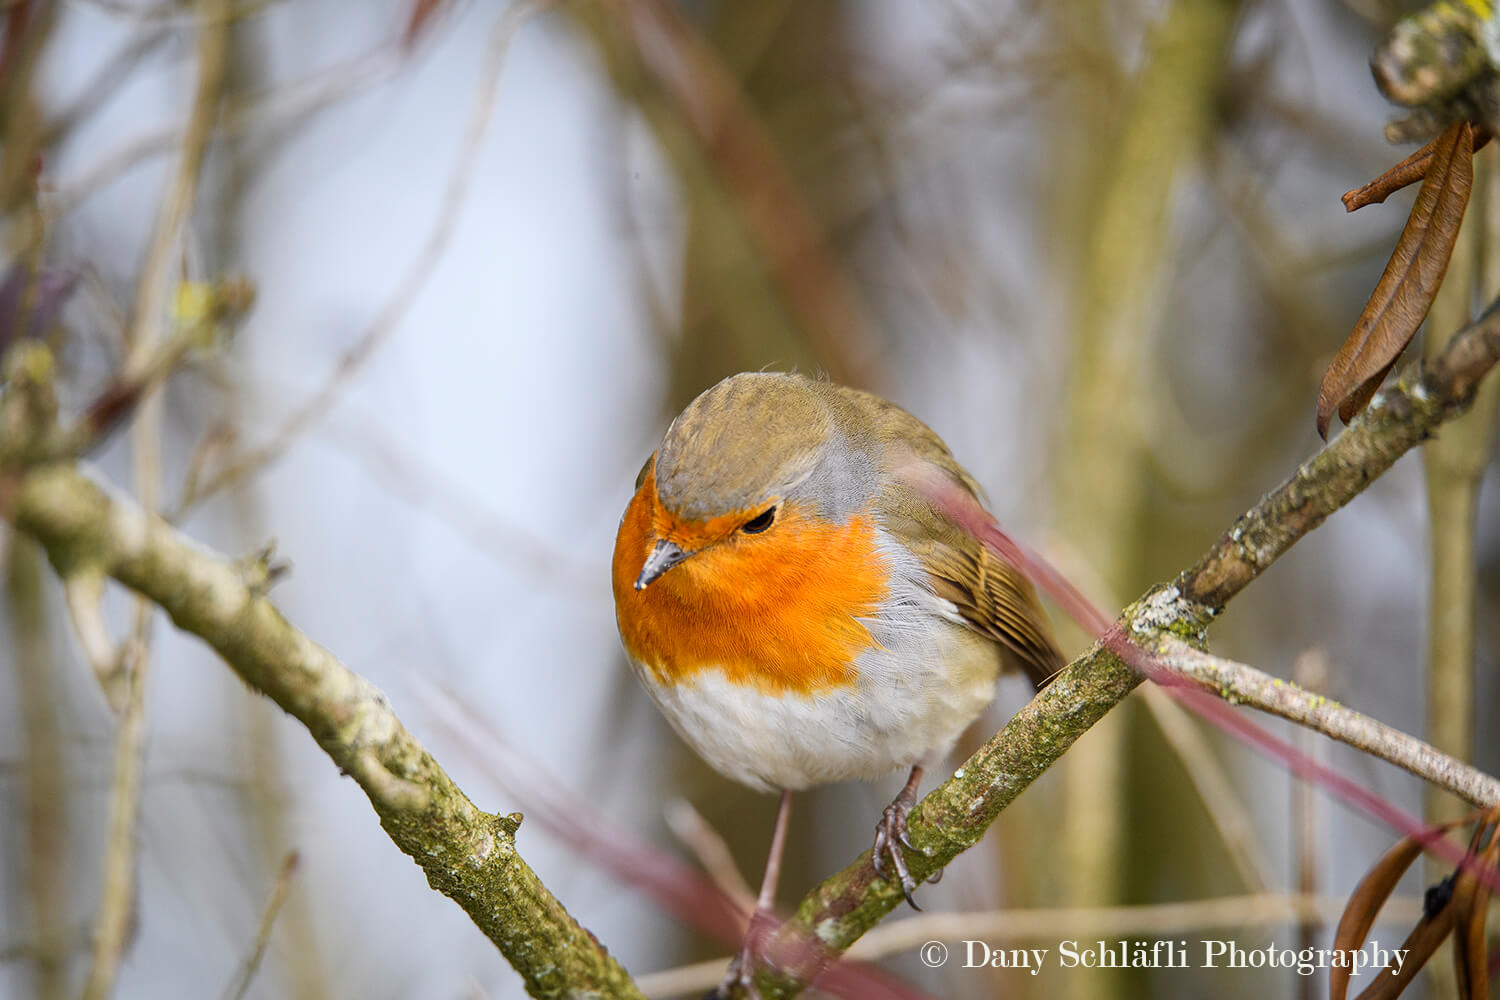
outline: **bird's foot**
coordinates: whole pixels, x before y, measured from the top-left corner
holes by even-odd
[[[914,768],[912,776],[899,794],[885,809],[876,829],[873,851],[873,860],[877,874],[888,879],[887,862],[898,880],[907,903],[915,910],[921,911],[912,894],[919,883],[910,873],[905,856],[906,849],[916,849],[908,837],[907,818],[915,803],[920,770]],[[943,869],[938,869],[928,877],[927,882],[936,883],[941,879]]]
[[[899,800],[886,807],[881,820],[877,825],[873,851],[876,870],[882,877],[889,878],[887,870],[894,871],[906,900],[913,909],[921,910],[913,896],[917,883],[910,873],[904,855],[905,849],[913,847],[908,836],[906,819],[909,808],[903,807]]]

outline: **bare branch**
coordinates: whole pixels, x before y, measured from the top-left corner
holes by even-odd
[[[214,137],[228,137],[252,130],[290,123],[392,79],[407,62],[407,53],[400,45],[391,42],[313,75],[245,100],[226,105]],[[59,217],[67,214],[128,170],[154,157],[167,154],[183,142],[183,134],[177,126],[166,126],[138,135],[58,184],[51,211]]]
[[[289,851],[285,857],[270,894],[249,953],[222,995],[223,1000],[241,1000],[250,987],[268,945],[272,928],[289,891],[292,877],[298,867],[299,857],[297,851]]]
[[[725,188],[788,309],[835,379],[870,389],[881,377],[871,333],[876,329],[826,243],[825,236],[776,146],[735,81],[695,28],[673,5],[655,0],[605,0],[573,6],[603,50],[609,70],[628,82],[623,91],[638,90],[641,108],[658,128],[658,139],[681,171],[701,166]]]
[[[171,279],[171,259],[197,196],[199,177],[227,75],[230,22],[222,18],[228,0],[203,0],[198,9],[203,19],[198,35],[198,79],[181,156],[158,211],[126,330],[127,353],[121,367],[121,379],[144,385],[133,431],[133,466],[140,503],[149,511],[157,505],[160,488],[161,398],[153,372],[163,338],[162,325]],[[122,662],[124,681],[115,747],[115,762],[104,863],[103,882],[89,973],[83,991],[84,1000],[103,1000],[112,994],[135,906],[136,834],[141,804],[146,727],[145,694],[150,662],[150,627],[155,617],[156,606],[143,595],[136,600],[134,634]]]
[[[81,648],[96,677],[112,710],[118,713],[123,710],[125,689],[123,669],[126,657],[110,633],[103,608],[105,578],[101,573],[81,570],[63,581],[66,606]]]
[[[1249,666],[1207,654],[1174,637],[1166,636],[1158,650],[1160,664],[1236,703],[1244,704],[1298,723],[1389,762],[1451,792],[1476,806],[1500,805],[1500,780],[1446,755],[1422,741],[1331,700]]]
[[[747,924],[756,907],[756,893],[745,879],[736,864],[725,840],[687,800],[678,798],[668,802],[664,812],[664,817],[670,830],[681,842],[691,850],[701,866],[717,886],[745,917]]]
[[[170,37],[170,32],[160,25],[141,30],[98,68],[93,75],[81,89],[79,95],[65,107],[53,113],[46,125],[41,144],[44,148],[55,146],[118,91],[129,75],[141,61]]]
[[[9,533],[3,554],[10,647],[7,651],[15,680],[15,701],[26,766],[18,772],[24,783],[24,888],[36,933],[32,950],[21,958],[33,964],[37,1000],[57,1000],[69,994],[67,973],[70,946],[74,943],[68,927],[68,846],[71,832],[64,797],[57,792],[77,778],[67,768],[65,737],[56,706],[59,675],[53,668],[60,650],[53,647],[41,552],[34,543]],[[25,925],[24,919],[9,922],[13,930]],[[0,948],[0,962],[7,961]]]
[[[82,996],[87,1000],[102,1000],[112,993],[118,968],[126,943],[135,902],[136,830],[139,819],[145,737],[144,690],[149,654],[145,641],[130,642],[124,660],[124,703],[118,718],[108,821],[106,833],[101,894],[92,937],[92,959]]]

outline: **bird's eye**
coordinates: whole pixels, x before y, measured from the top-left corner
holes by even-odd
[[[777,508],[773,506],[741,526],[741,531],[748,534],[753,534],[762,532],[769,528],[773,522]]]

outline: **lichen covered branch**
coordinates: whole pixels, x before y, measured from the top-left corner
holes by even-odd
[[[403,725],[380,691],[288,622],[263,592],[263,566],[233,563],[189,541],[162,520],[100,487],[68,463],[43,465],[19,473],[6,511],[18,529],[42,542],[53,565],[65,580],[80,572],[103,572],[160,605],[179,627],[202,638],[246,681],[304,724],[335,764],[363,788],[390,838],[422,867],[431,885],[458,903],[522,975],[532,996],[640,996],[623,970],[541,883],[515,850],[514,835],[521,817],[489,815],[476,807]]]

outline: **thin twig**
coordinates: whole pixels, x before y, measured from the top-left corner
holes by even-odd
[[[93,934],[92,959],[82,995],[85,1000],[105,1000],[113,991],[117,972],[127,941],[135,899],[136,836],[140,810],[142,782],[142,756],[145,742],[144,691],[150,657],[144,642],[131,642],[125,659],[126,683],[124,706],[118,718],[113,772],[101,894]]]
[[[125,337],[128,351],[122,367],[126,378],[138,377],[150,364],[158,343],[162,340],[161,328],[171,285],[171,265],[179,237],[196,199],[199,176],[227,76],[228,22],[206,23],[200,28],[198,84],[193,105],[184,134],[182,154],[159,211],[146,254]],[[224,0],[204,0],[201,7],[206,17],[224,8]]]
[[[58,436],[47,457],[81,456],[98,446],[125,416],[147,399],[180,367],[193,349],[202,347],[222,325],[232,323],[249,308],[254,293],[245,282],[229,278],[214,294],[219,298],[213,310],[163,337],[152,337],[139,352],[139,361],[133,367],[127,363],[93,400],[81,416]]]
[[[25,766],[20,771],[25,783],[25,889],[31,905],[35,949],[25,957],[34,963],[36,996],[41,1000],[58,1000],[66,993],[69,943],[66,925],[68,905],[68,797],[59,790],[71,788],[64,753],[64,737],[57,710],[60,675],[53,667],[58,654],[52,647],[41,553],[28,539],[13,537],[4,554],[9,634],[21,733],[25,750]]]
[[[596,591],[598,568],[539,538],[524,525],[502,515],[492,501],[472,494],[439,464],[375,432],[375,422],[340,412],[328,415],[322,435],[390,495],[408,503],[447,526],[470,546],[511,570],[521,566],[531,586],[550,587],[578,602]],[[608,602],[608,594],[601,594],[598,600]]]
[[[1216,692],[1233,703],[1244,704],[1298,723],[1391,763],[1448,790],[1477,806],[1500,805],[1500,780],[1439,752],[1428,744],[1358,712],[1246,665],[1207,654],[1173,637],[1163,637],[1159,664]]]
[[[1316,788],[1310,781],[1298,780],[1293,783],[1292,819],[1293,851],[1297,891],[1304,894],[1315,894],[1319,889],[1320,858],[1320,840]],[[1299,685],[1314,692],[1321,690],[1327,682],[1327,657],[1321,650],[1313,649],[1299,656],[1294,664],[1293,677]],[[1314,946],[1326,924],[1322,919],[1305,919],[1298,921],[1298,949]],[[1321,743],[1314,732],[1302,728],[1298,734],[1299,750],[1317,760]],[[1302,977],[1309,980],[1298,987],[1301,1000],[1313,1000],[1317,992],[1310,977]]]
[[[294,850],[286,854],[265,907],[249,953],[231,981],[221,995],[222,1000],[241,1000],[249,988],[258,970],[269,941],[270,935],[276,919],[291,887],[291,880],[299,864],[299,854]]]
[[[140,813],[145,732],[145,692],[150,663],[150,628],[157,606],[143,596],[137,597],[134,636],[127,649],[124,706],[119,718],[103,882],[90,969],[83,993],[84,1000],[104,1000],[112,993],[135,902],[136,830]],[[198,82],[179,163],[161,204],[126,331],[127,353],[120,370],[125,381],[147,378],[163,338],[161,329],[171,275],[170,265],[178,237],[189,216],[196,197],[199,175],[227,73],[229,21],[214,17],[226,8],[227,0],[204,0],[200,8],[206,19],[200,29]],[[148,512],[156,507],[160,490],[160,447],[161,393],[147,389],[137,409],[133,436],[134,468],[139,501]]]
[[[118,714],[124,712],[126,688],[124,672],[125,658],[122,651],[110,633],[103,606],[105,578],[100,573],[79,571],[63,580],[65,602],[74,631],[86,660],[90,665],[111,709]]]
[[[65,428],[55,427],[37,428],[37,433],[0,440],[0,464],[25,465],[85,456],[100,445],[122,421],[151,399],[168,377],[176,372],[190,352],[222,323],[233,321],[241,310],[236,308],[183,326],[142,351],[144,357],[131,372],[122,367],[92,400],[81,415]]]
[[[876,328],[827,244],[824,230],[810,209],[774,141],[717,54],[675,5],[657,0],[608,0],[597,7],[606,16],[595,29],[606,49],[622,44],[632,72],[647,80],[672,114],[672,126],[687,130],[694,142],[694,149],[735,204],[744,227],[791,314],[836,380],[873,389],[881,373],[871,336]]]
[[[45,148],[53,147],[66,138],[80,122],[99,110],[109,98],[120,92],[127,77],[145,57],[170,37],[170,32],[162,26],[152,26],[138,32],[97,69],[72,102],[52,115],[46,124],[41,145]]]
[[[452,168],[438,214],[428,236],[374,322],[341,357],[325,383],[281,424],[267,442],[210,476],[194,496],[185,498],[184,511],[224,488],[244,480],[278,459],[301,435],[329,411],[350,381],[396,330],[444,255],[471,184],[498,91],[508,49],[517,31],[530,16],[551,5],[555,0],[515,3],[498,19],[490,38],[487,61],[478,88],[462,145]]]
[[[663,813],[669,828],[678,839],[691,850],[701,866],[718,887],[747,917],[754,912],[756,905],[756,894],[742,875],[724,839],[690,803],[681,798],[670,800]]]
[[[304,79],[283,85],[225,108],[214,136],[226,137],[257,129],[288,124],[394,78],[407,61],[407,52],[396,43],[388,43]],[[125,172],[155,156],[168,154],[183,141],[183,133],[175,126],[166,126],[140,134],[57,184],[51,211],[58,217],[66,215]]]

